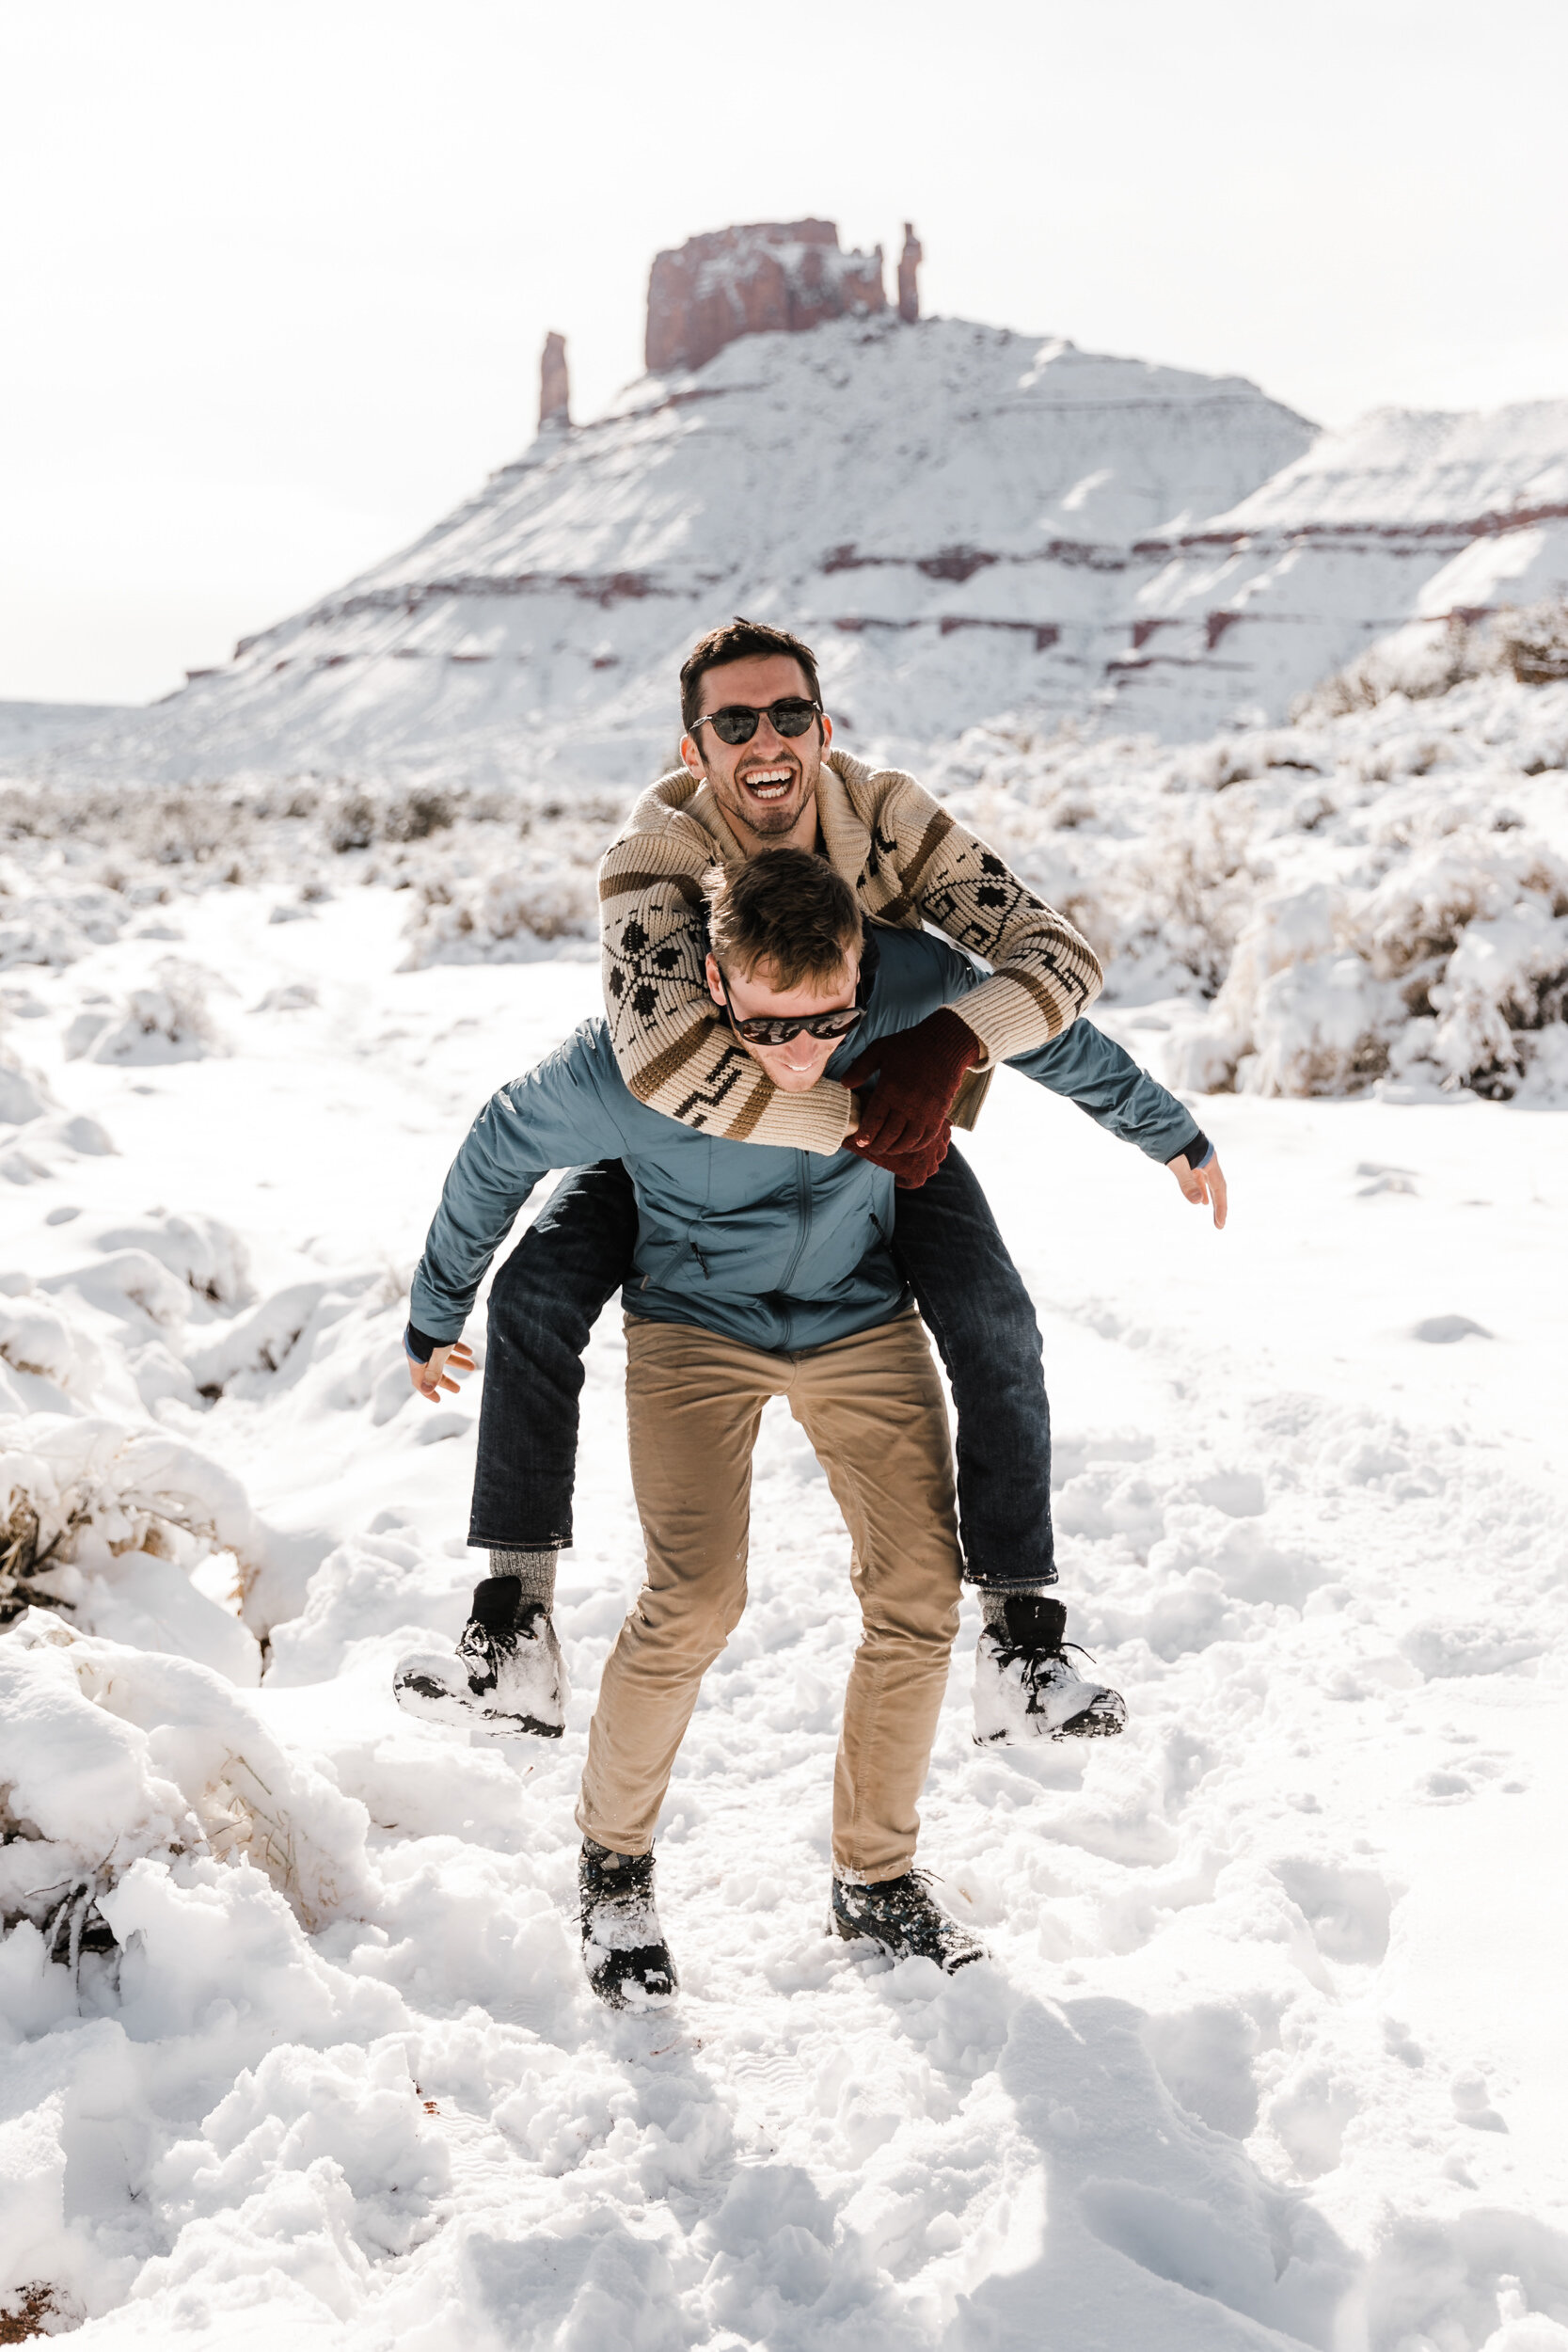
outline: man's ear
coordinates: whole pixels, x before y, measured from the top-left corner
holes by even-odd
[[[824,755],[832,744],[833,731],[832,720],[825,711],[818,715],[821,733],[821,748]]]
[[[700,781],[705,780],[701,752],[694,739],[690,735],[683,734],[679,746],[681,758],[689,772]]]
[[[705,958],[705,975],[710,994],[719,1006],[723,1007],[725,1002],[721,971],[712,953],[708,952]]]

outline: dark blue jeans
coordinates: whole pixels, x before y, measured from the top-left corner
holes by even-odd
[[[1030,1300],[972,1168],[953,1149],[935,1177],[918,1190],[897,1191],[895,1250],[945,1367],[957,1412],[958,1494],[967,1581],[992,1589],[1033,1587],[1055,1581],[1051,1510],[1049,1410],[1043,1382],[1040,1335]],[[529,1549],[570,1544],[583,1354],[595,1319],[627,1276],[638,1225],[634,1191],[621,1162],[606,1161],[569,1172],[501,1267],[492,1286],[469,1544],[480,1548]]]

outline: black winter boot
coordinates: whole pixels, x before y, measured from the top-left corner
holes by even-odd
[[[987,1618],[976,1645],[974,1694],[974,1737],[977,1744],[1021,1741],[1034,1738],[1060,1739],[1112,1736],[1125,1729],[1126,1708],[1120,1693],[1085,1677],[1067,1653],[1079,1646],[1065,1641],[1066,1610],[1058,1599],[1041,1595],[1012,1594],[1000,1603],[987,1596]]]
[[[654,1856],[619,1855],[585,1837],[578,1867],[584,1963],[593,1991],[609,2006],[617,2008],[664,2003],[678,1990],[677,1975],[658,1922],[654,1897]]]
[[[539,1598],[528,1597],[518,1576],[502,1574],[484,1579],[474,1590],[471,1614],[452,1653],[419,1651],[402,1659],[394,1675],[394,1694],[401,1706],[420,1717],[496,1737],[536,1736],[558,1740],[562,1734],[568,1685],[564,1664],[549,1613]]]
[[[930,1958],[947,1974],[987,1955],[981,1942],[942,1910],[929,1892],[928,1873],[913,1869],[895,1879],[868,1886],[833,1878],[831,1927],[844,1940],[872,1940],[895,1958],[921,1956]]]

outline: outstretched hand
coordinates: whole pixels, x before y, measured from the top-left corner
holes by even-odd
[[[468,1345],[460,1341],[435,1348],[428,1362],[420,1365],[411,1358],[405,1357],[412,1384],[417,1392],[432,1403],[438,1403],[443,1392],[459,1393],[459,1380],[447,1375],[451,1373],[466,1374],[477,1368]]]
[[[1194,1205],[1212,1204],[1213,1224],[1216,1230],[1223,1230],[1227,1222],[1227,1189],[1216,1152],[1201,1168],[1194,1169],[1183,1153],[1166,1163],[1185,1199]]]

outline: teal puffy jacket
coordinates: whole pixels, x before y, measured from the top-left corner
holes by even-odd
[[[890,1248],[895,1203],[894,1177],[846,1149],[830,1155],[711,1137],[638,1102],[622,1079],[603,1020],[589,1019],[536,1069],[495,1093],[474,1122],[449,1172],[412,1288],[411,1326],[439,1343],[458,1338],[488,1265],[535,1186],[547,1172],[610,1157],[623,1160],[635,1184],[640,1233],[624,1300],[627,1311],[655,1320],[696,1325],[773,1354],[816,1347],[890,1320],[911,1302]],[[1197,1132],[1193,1115],[1106,1036],[1082,1018],[1055,1040],[1011,1063],[1162,1163],[1176,1155]],[[967,957],[928,932],[879,929],[864,1018],[828,1066],[835,1076],[879,1038],[911,1026],[986,977]]]

